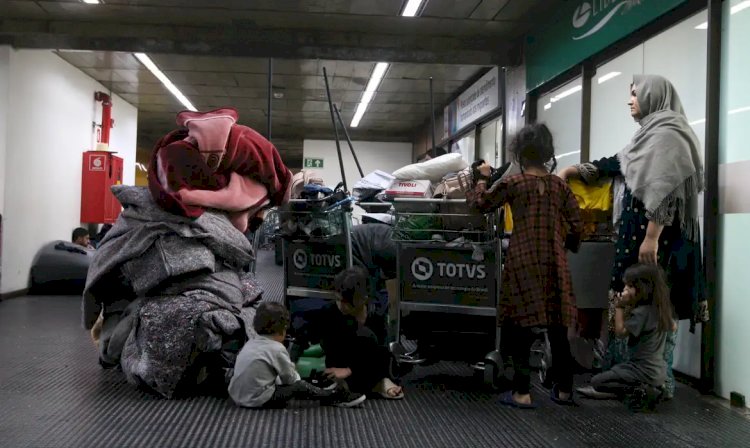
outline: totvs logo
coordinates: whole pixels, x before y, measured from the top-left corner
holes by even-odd
[[[317,267],[321,267],[340,268],[342,265],[341,255],[327,254],[316,254],[308,253],[302,249],[296,249],[292,256],[292,260],[295,267],[299,270],[305,270],[308,266]]]
[[[481,264],[434,262],[424,257],[416,257],[411,265],[411,273],[418,281],[426,281],[433,277],[436,272],[439,277],[446,278],[464,278],[481,280],[486,278],[486,266]]]

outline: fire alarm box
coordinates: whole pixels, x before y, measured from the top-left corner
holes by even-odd
[[[111,191],[111,186],[122,184],[123,177],[123,159],[107,151],[88,151],[83,153],[81,203],[81,223],[114,223],[121,210],[121,205]]]

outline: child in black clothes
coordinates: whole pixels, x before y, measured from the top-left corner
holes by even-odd
[[[387,348],[381,345],[372,330],[366,326],[369,297],[367,284],[368,272],[361,267],[353,267],[343,271],[336,276],[334,284],[337,295],[337,300],[310,314],[308,332],[317,336],[326,355],[325,377],[340,383],[345,383],[352,392],[367,394],[374,393],[386,399],[399,399],[404,397],[402,388],[395,383],[389,374],[389,366],[391,355]]]

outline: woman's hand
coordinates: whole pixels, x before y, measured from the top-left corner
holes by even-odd
[[[481,175],[485,177],[490,177],[492,168],[489,164],[485,162],[477,168],[480,174]]]
[[[351,376],[352,372],[350,368],[326,368],[324,372],[327,378],[331,380],[343,380]]]
[[[639,262],[643,264],[650,264],[654,265],[657,264],[658,239],[646,236],[640,247],[639,252]]]
[[[576,176],[578,173],[577,169],[573,166],[569,166],[564,169],[557,174],[562,180],[566,181],[569,179],[568,178]]]

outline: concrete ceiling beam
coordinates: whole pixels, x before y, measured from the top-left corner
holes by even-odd
[[[486,36],[448,36],[412,34],[405,30],[403,34],[388,34],[372,29],[348,32],[293,29],[264,29],[239,25],[215,26],[150,25],[129,23],[19,19],[2,19],[0,23],[0,42],[19,48],[43,48],[134,52],[243,57],[270,57],[286,59],[318,59],[478,65],[516,65],[520,51],[513,43]]]

